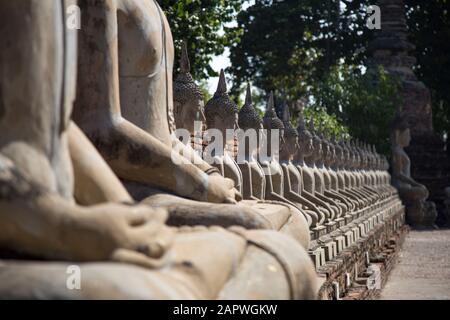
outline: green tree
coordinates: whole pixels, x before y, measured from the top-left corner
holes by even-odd
[[[224,51],[226,47],[233,47],[236,43],[241,33],[240,28],[230,28],[225,26],[234,20],[236,15],[241,10],[242,0],[158,0],[167,17],[171,28],[174,40],[176,57],[180,56],[181,44],[184,39],[188,42],[188,50],[192,66],[192,74],[196,80],[205,80],[212,76],[216,76],[216,70],[212,70],[210,63],[213,56],[221,55]],[[175,66],[175,72],[178,72],[178,59],[176,59]]]
[[[397,79],[389,75],[380,67],[376,70],[370,70],[363,74],[360,67],[341,65],[333,68],[323,81],[314,86],[311,93],[312,97],[310,105],[311,109],[321,111],[325,110],[330,116],[335,117],[337,123],[346,127],[350,136],[372,144],[376,145],[378,150],[386,154],[390,154],[390,123],[394,115],[397,106],[401,104],[400,83]]]
[[[246,10],[239,13],[237,20],[238,24],[236,28],[244,32],[239,41],[239,45],[232,48],[230,56],[232,64],[231,71],[234,76],[233,93],[241,91],[245,82],[253,81],[256,86],[266,92],[278,90],[287,95],[289,99],[295,99],[308,91],[309,86],[327,73],[330,67],[337,64],[344,58],[347,63],[358,64],[363,60],[367,43],[370,38],[371,31],[365,27],[365,8],[368,1],[310,0],[290,0],[282,1],[262,0],[257,2]]]

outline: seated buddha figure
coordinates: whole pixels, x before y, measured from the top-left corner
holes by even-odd
[[[354,159],[353,154],[351,153],[349,145],[347,141],[341,141],[340,144],[342,151],[343,157],[340,170],[338,171],[338,175],[342,175],[344,183],[344,187],[342,192],[356,200],[358,204],[358,209],[362,209],[366,207],[368,202],[364,199],[364,195],[359,192],[356,188],[356,180],[352,172]]]
[[[266,176],[266,192],[265,190],[266,199],[271,200],[279,201],[293,205],[301,210],[304,214],[310,227],[320,221],[318,213],[311,211],[307,211],[298,203],[293,202],[289,197],[290,195],[285,193],[284,184],[284,175],[282,167],[278,161],[279,157],[280,147],[284,140],[284,127],[283,123],[278,117],[274,109],[274,97],[272,92],[269,97],[266,111],[263,118],[263,126],[267,133],[264,146],[261,146],[265,152],[264,155],[260,154],[259,161],[262,168]]]
[[[300,176],[300,194],[313,203],[324,213],[327,219],[332,216],[334,212],[329,202],[322,200],[314,195],[315,189],[310,187],[312,183],[313,185],[312,172],[305,162],[305,158],[310,157],[312,154],[314,149],[313,144],[313,137],[306,127],[302,110],[299,115],[297,131],[298,135],[299,148],[293,162]],[[309,188],[307,187],[307,183],[309,184]]]
[[[82,3],[82,25],[79,42],[78,86],[73,118],[98,149],[107,162],[122,181],[135,200],[144,200],[149,205],[167,207],[169,214],[168,223],[175,226],[186,225],[220,225],[224,227],[238,225],[248,228],[270,228],[271,224],[257,212],[257,208],[233,205],[241,198],[232,180],[223,177],[219,171],[204,161],[191,147],[182,143],[174,134],[175,125],[173,113],[172,82],[172,68],[174,57],[173,42],[169,26],[163,13],[154,0],[136,1],[116,0],[112,1],[86,1]],[[186,98],[185,103],[194,103],[193,108],[201,109],[203,102],[197,93]],[[190,78],[185,73],[185,80]]]
[[[239,128],[238,121],[238,109],[236,104],[232,101],[228,95],[224,70],[221,70],[217,89],[213,97],[207,103],[205,107],[206,126],[209,134],[220,133],[213,141],[207,141],[208,146],[205,149],[205,160],[209,154],[214,160],[214,164],[223,176],[234,181],[235,187],[242,193],[242,174],[234,159],[235,155],[236,137],[235,132]],[[213,140],[212,137],[206,136],[205,140]],[[218,140],[220,135],[222,141],[214,141],[217,137]]]
[[[389,174],[390,165],[385,155],[381,155],[376,152],[375,145],[372,148],[372,154],[374,158],[375,167],[375,171],[379,182],[379,184],[383,185],[394,199],[398,200],[399,198],[398,190],[392,185],[392,178],[390,172]]]
[[[332,210],[331,215],[327,221],[331,226],[332,230],[336,225],[333,219],[335,219],[342,215],[342,210],[336,201],[337,199],[325,195],[323,176],[321,169],[317,166],[316,161],[321,167],[323,155],[322,141],[314,129],[314,124],[311,118],[309,130],[313,136],[313,151],[310,156],[305,158],[305,165],[303,168],[303,178],[305,187],[308,192],[313,194],[314,196],[327,203]]]
[[[362,182],[364,187],[365,187],[375,195],[377,199],[376,201],[381,201],[386,198],[387,195],[382,188],[378,185],[376,180],[375,173],[372,166],[372,160],[371,156],[368,151],[368,145],[359,141],[358,142],[358,150],[361,156],[362,162],[360,170],[362,173]]]
[[[210,141],[205,149],[205,159],[209,159],[214,161],[216,166],[225,177],[233,179],[238,186],[264,184],[262,179],[258,181],[258,175],[252,176],[250,181],[244,183],[244,180],[249,179],[248,171],[244,171],[245,177],[241,171],[241,167],[247,169],[245,165],[240,167],[236,162],[234,151],[238,145],[240,139],[235,140],[236,129],[238,126],[238,114],[237,107],[230,98],[227,92],[224,73],[222,69],[220,76],[218,88],[211,100],[207,102],[205,109],[205,113],[207,128],[206,139],[214,138],[214,141]],[[307,248],[309,241],[309,224],[301,212],[293,205],[288,202],[283,202],[285,205],[275,204],[271,204],[264,201],[254,201],[254,199],[250,199],[239,202],[239,206],[247,206],[251,208],[260,208],[260,213],[274,225],[277,226],[276,229],[285,231],[297,239]],[[273,198],[265,191],[264,198],[268,200],[273,200],[282,201],[282,198]],[[250,103],[250,96],[246,101]]]
[[[302,187],[303,181],[300,173],[293,163],[294,156],[298,153],[299,146],[298,141],[298,131],[292,127],[291,123],[289,110],[287,105],[284,105],[283,112],[284,138],[280,147],[280,163],[283,170],[284,192],[284,196],[289,200],[302,206],[306,212],[310,215],[313,220],[313,230],[320,234],[320,230],[322,230],[326,227],[323,226],[327,212],[306,198],[302,196]]]
[[[176,128],[187,130],[192,148],[202,157],[204,147],[203,142],[203,134],[205,130],[204,100],[203,94],[199,87],[196,84],[190,72],[190,63],[187,48],[187,43],[183,41],[180,60],[180,72],[176,77],[173,83],[174,118]],[[200,162],[200,159],[194,159],[194,162]],[[184,139],[188,139],[188,137],[181,137]]]
[[[349,192],[346,188],[346,181],[345,177],[343,173],[343,168],[345,160],[344,151],[340,143],[336,141],[332,141],[334,149],[334,161],[331,165],[332,170],[332,176],[337,178],[332,184],[337,184],[336,187],[339,193],[346,197],[348,201],[347,203],[350,209],[351,213],[355,213],[358,210],[359,204],[357,196],[354,194]]]
[[[135,203],[120,181],[83,133],[70,118],[76,90],[76,32],[65,27],[67,6],[72,2],[20,0],[0,2],[0,26],[3,48],[0,58],[0,90],[1,94],[0,117],[0,298],[7,299],[216,299],[242,298],[285,299],[313,298],[315,294],[315,276],[310,259],[303,248],[295,241],[276,232],[261,230],[248,231],[242,228],[198,227],[173,228],[165,225],[168,210]],[[97,29],[108,28],[108,24],[100,23],[102,17],[115,18],[117,11],[110,12],[113,1],[83,1],[95,7],[83,7],[83,17],[95,17]],[[79,290],[68,290],[68,274],[75,264],[79,266],[82,276]]]
[[[369,206],[378,200],[378,195],[373,191],[368,189],[364,184],[364,177],[365,173],[363,167],[364,169],[364,155],[360,151],[358,144],[358,140],[351,142],[351,146],[350,149],[354,159],[353,163],[352,172],[357,190],[363,195],[367,202]]]
[[[340,221],[344,221],[341,219],[350,211],[350,206],[348,200],[344,195],[340,193],[338,189],[333,187],[337,185],[337,181],[333,178],[335,177],[335,173],[331,166],[334,162],[336,157],[335,149],[328,139],[321,135],[322,146],[323,152],[322,160],[317,162],[317,166],[322,174],[323,178],[323,185],[324,195],[331,198],[336,199],[335,204],[340,207],[341,214],[335,218]]]
[[[351,151],[353,154],[353,159],[354,159],[352,172],[355,179],[355,183],[358,190],[366,198],[369,205],[372,204],[378,200],[378,195],[373,191],[368,188],[364,185],[364,174],[363,170],[364,166],[364,158],[358,146],[358,141],[351,141]]]
[[[366,149],[369,161],[369,164],[375,185],[383,192],[385,198],[393,200],[398,193],[396,189],[391,185],[391,180],[389,172],[389,163],[385,160],[385,156],[378,155],[376,151],[374,146],[368,145],[367,144]]]
[[[430,207],[426,203],[429,193],[425,186],[415,181],[411,176],[411,167],[410,160],[404,148],[408,146],[411,140],[409,124],[401,112],[398,111],[392,123],[391,135],[392,147],[392,162],[393,184],[398,190],[400,196],[406,207],[406,218],[408,222],[415,226],[428,226],[433,225],[436,218],[436,212],[433,210],[426,210]]]
[[[384,187],[380,184],[378,184],[376,173],[373,166],[373,159],[369,151],[367,143],[361,143],[359,147],[360,151],[363,156],[363,172],[365,173],[364,178],[363,185],[367,187],[370,190],[375,193],[378,198],[378,200],[382,200],[387,199],[390,195]]]
[[[257,140],[250,144],[250,137],[243,136],[243,141],[238,140],[240,147],[238,153],[238,157],[242,151],[244,153],[242,161],[238,161],[238,165],[242,173],[243,181],[242,180],[243,190],[242,194],[244,199],[261,200],[265,199],[266,180],[264,172],[258,161],[259,148],[261,139],[264,139],[262,121],[259,115],[253,105],[250,85],[248,85],[246,95],[245,102],[238,114],[238,123],[241,130],[248,134],[255,134],[254,139]]]

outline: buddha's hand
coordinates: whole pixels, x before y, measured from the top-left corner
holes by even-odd
[[[83,209],[82,213],[71,221],[64,236],[69,238],[64,240],[73,245],[71,249],[77,259],[85,261],[111,260],[135,264],[146,267],[158,267],[171,245],[174,237],[173,230],[166,226],[167,213],[166,209],[158,209],[145,206],[132,206],[116,204],[108,204]]]
[[[230,179],[224,177],[219,174],[213,174],[208,176],[207,195],[207,201],[215,203],[236,203],[242,199],[241,195],[234,187],[234,181]]]

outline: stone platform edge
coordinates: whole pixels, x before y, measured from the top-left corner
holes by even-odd
[[[349,247],[340,252],[334,259],[329,261],[323,266],[316,269],[318,275],[320,286],[317,298],[320,300],[369,300],[378,298],[382,289],[386,283],[390,273],[395,265],[401,248],[405,238],[409,230],[409,226],[405,225],[405,211],[403,205],[399,210],[385,219],[365,236]]]

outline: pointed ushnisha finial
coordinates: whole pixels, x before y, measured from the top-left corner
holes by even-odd
[[[252,105],[252,101],[251,86],[250,84],[247,85],[245,101],[244,105]]]
[[[265,114],[264,113],[264,118],[273,118],[277,117],[277,115],[275,111],[274,96],[273,92],[271,92],[269,96]]]
[[[273,112],[275,111],[274,106],[274,97],[273,90],[270,94],[268,102],[267,111],[268,112]]]
[[[263,120],[264,128],[267,129],[283,129],[284,127],[283,123],[278,117],[275,111],[274,96],[273,92],[271,92],[269,98],[267,106],[266,112],[264,115]]]
[[[215,95],[219,95],[225,93],[227,93],[227,86],[226,81],[225,74],[223,69],[221,69],[220,73],[219,80],[217,88]]]
[[[244,104],[240,110],[238,116],[238,123],[240,128],[244,130],[250,129],[254,129],[256,130],[260,129],[261,123],[261,119],[259,115],[256,111],[253,106],[251,92],[251,86],[252,85],[248,84],[247,89],[246,96]]]
[[[294,136],[298,136],[298,133],[296,129],[295,130],[291,124],[291,118],[288,104],[284,104],[283,111],[283,121],[284,129],[285,129],[284,133],[286,137],[291,136],[296,137]]]
[[[190,73],[190,63],[188,55],[187,45],[187,41],[183,41],[181,50],[180,67],[181,73]]]
[[[227,93],[227,89],[224,71],[223,68],[220,73],[219,81],[217,89],[214,95],[207,103],[205,107],[205,116],[208,129],[209,128],[213,128],[217,125],[216,122],[215,116],[218,116],[221,120],[229,119],[229,117],[234,117],[238,113],[238,109],[236,104],[232,100]]]

